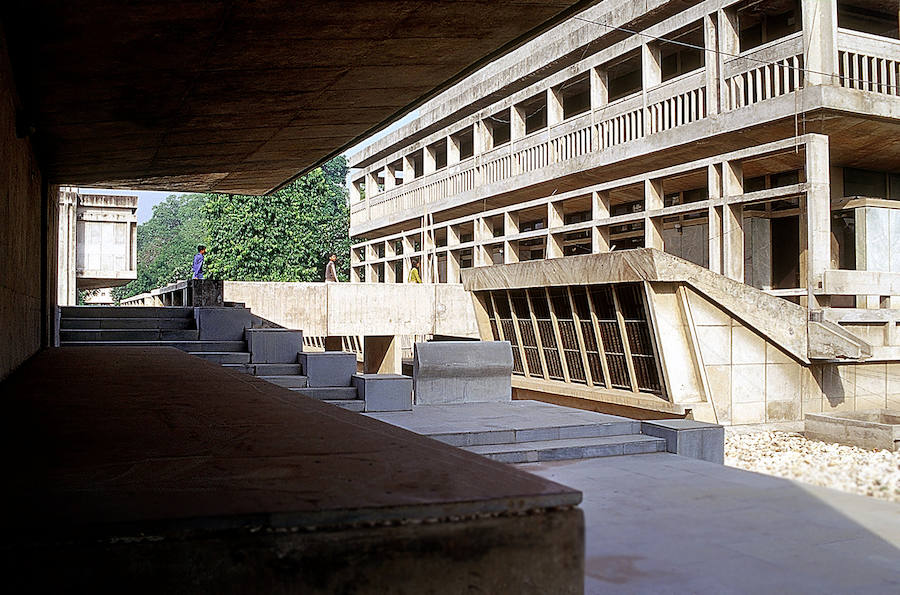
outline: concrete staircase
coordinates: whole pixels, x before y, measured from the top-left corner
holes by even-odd
[[[60,346],[119,346],[174,347],[231,370],[250,374],[298,393],[353,411],[364,411],[365,403],[358,395],[355,386],[309,388],[300,363],[251,363],[251,354],[246,340],[200,340],[193,307],[133,307],[69,306],[61,308],[60,327]]]

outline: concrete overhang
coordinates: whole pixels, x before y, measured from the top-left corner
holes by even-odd
[[[4,38],[18,90],[19,133],[33,138],[45,178],[53,184],[258,194],[266,193],[375,132],[491,59],[509,51],[594,2],[566,0],[495,2],[489,0],[412,2],[384,0],[374,2],[267,0],[116,3],[97,0],[73,3],[34,0],[4,2],[0,10]]]

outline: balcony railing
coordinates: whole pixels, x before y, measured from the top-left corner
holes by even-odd
[[[838,29],[838,66],[840,86],[847,88],[879,93],[896,96],[900,95],[900,41],[850,30]]]
[[[802,31],[762,46],[725,62],[723,66],[723,74],[726,99],[725,104],[727,110],[737,109],[792,92],[803,86]]]

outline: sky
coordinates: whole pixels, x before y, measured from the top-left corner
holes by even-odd
[[[180,195],[185,193],[161,191],[146,191],[92,188],[79,188],[80,191],[86,193],[120,195],[125,194],[138,196],[137,220],[139,224],[146,222],[152,217],[152,207],[161,202],[171,195]],[[348,149],[345,154],[349,156],[413,120],[418,116],[418,109],[414,111],[394,123],[382,131],[366,139],[362,142]]]

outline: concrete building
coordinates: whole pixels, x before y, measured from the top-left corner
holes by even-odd
[[[804,412],[900,406],[900,199],[900,31],[897,2],[877,0],[818,0],[651,2],[608,0],[596,4],[462,80],[422,106],[418,118],[351,157],[352,281],[371,283],[402,283],[413,261],[420,260],[426,281],[466,284],[481,304],[482,335],[517,343],[514,385],[521,394],[590,406],[599,402],[628,408],[691,414],[710,421],[740,423],[801,419]],[[651,249],[624,260],[616,255],[632,249]]]
[[[74,305],[77,301],[77,292],[81,290],[101,290],[124,285],[137,278],[137,196],[97,195],[82,194],[75,189],[61,189],[59,193],[58,268],[58,305]],[[107,291],[102,294],[94,292],[89,303],[100,304],[113,303]]]

